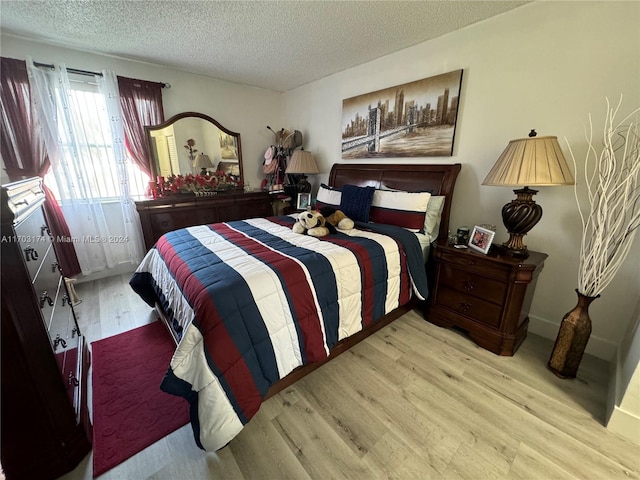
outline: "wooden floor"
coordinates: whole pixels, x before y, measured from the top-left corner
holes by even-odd
[[[228,446],[216,453],[201,452],[194,444],[190,426],[185,426],[98,478],[102,479],[372,479],[383,478],[406,479],[450,478],[487,479],[621,479],[640,478],[640,448],[603,427],[607,389],[608,364],[596,358],[585,356],[576,380],[560,380],[545,368],[552,345],[550,341],[530,334],[514,357],[500,357],[482,349],[456,331],[439,328],[423,320],[414,310],[263,404],[260,411]],[[127,275],[76,286],[83,303],[78,308],[81,328],[90,342],[154,321],[151,310],[129,290]],[[64,480],[91,479],[91,454]]]

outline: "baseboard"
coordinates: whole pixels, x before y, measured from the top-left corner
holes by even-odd
[[[138,266],[129,262],[125,262],[117,265],[111,268],[106,268],[100,271],[94,272],[88,275],[79,275],[76,277],[77,283],[81,283],[88,282],[119,275],[133,273]]]
[[[585,353],[591,355],[609,362],[614,361],[617,350],[617,346],[609,341],[591,334]],[[559,328],[559,323],[553,322],[530,314],[528,331],[539,336],[555,341]]]
[[[615,406],[607,425],[607,429],[623,436],[638,445],[640,445],[640,417],[625,411],[616,406]]]

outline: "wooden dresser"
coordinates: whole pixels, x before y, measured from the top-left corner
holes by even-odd
[[[211,196],[198,196],[187,194],[176,194],[161,198],[136,201],[136,208],[139,214],[146,248],[151,249],[160,236],[170,231],[190,226],[268,216],[272,215],[271,198],[267,192],[261,191],[244,192],[243,191],[222,193]]]
[[[431,297],[430,305],[425,309],[425,317],[434,324],[445,327],[456,326],[467,331],[470,337],[479,345],[499,355],[513,355],[526,336],[529,321],[528,315],[535,289],[536,280],[543,267],[547,254],[531,251],[529,258],[521,259],[498,255],[492,252],[486,255],[467,249],[457,249],[451,246],[437,245],[434,251],[436,263],[436,280]]]
[[[87,376],[90,360],[86,342],[81,334],[63,275],[60,270],[42,206],[45,200],[40,178],[4,185],[1,190],[2,211],[1,278],[2,307],[1,330],[1,462],[8,479],[56,478],[74,468],[91,449],[92,432],[87,401]]]

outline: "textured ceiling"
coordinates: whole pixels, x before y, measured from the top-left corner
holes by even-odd
[[[238,83],[281,91],[285,91],[461,28],[520,6],[527,1],[255,1],[157,1],[136,0],[72,1],[68,0],[24,1],[2,0],[0,18],[1,32],[56,45],[142,61]],[[79,69],[83,65],[69,65]]]

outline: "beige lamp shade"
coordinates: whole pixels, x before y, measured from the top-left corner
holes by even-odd
[[[207,155],[203,153],[200,153],[196,155],[193,165],[195,167],[204,168],[202,169],[212,168],[213,164],[211,160]]]
[[[303,150],[295,150],[292,155],[287,167],[285,173],[290,174],[315,174],[320,173],[316,162],[311,152]]]
[[[311,191],[311,185],[307,180],[305,174],[315,174],[319,173],[319,169],[313,155],[308,151],[302,150],[294,150],[285,172],[287,174],[299,174],[300,176],[296,185],[296,190],[300,193],[307,193]]]
[[[546,136],[538,137],[534,136],[510,141],[482,183],[483,185],[502,186],[540,186],[571,185],[575,183],[559,144],[556,136]]]

